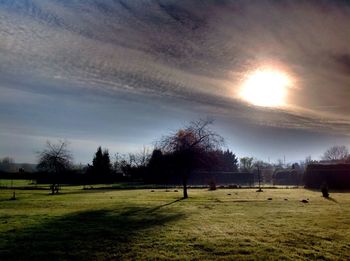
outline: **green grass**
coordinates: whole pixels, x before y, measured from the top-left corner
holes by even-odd
[[[331,193],[332,201],[322,198],[321,193],[302,189],[266,189],[261,194],[252,189],[222,189],[214,191],[203,189],[195,189],[189,190],[190,199],[180,200],[182,190],[166,192],[162,189],[151,191],[150,189],[130,190],[81,190],[81,187],[69,187],[63,189],[61,194],[53,196],[42,190],[17,190],[17,200],[8,200],[12,195],[12,190],[0,190],[0,260],[81,260],[132,259],[153,260],[157,259],[198,260],[210,259],[245,260],[259,259],[292,260],[302,259],[313,260],[350,260],[350,193]],[[300,200],[309,198],[309,204],[301,203]]]
[[[34,182],[30,180],[18,180],[4,179],[0,179],[0,187],[9,187],[7,188],[16,187],[33,186],[35,186],[36,185],[32,183]]]

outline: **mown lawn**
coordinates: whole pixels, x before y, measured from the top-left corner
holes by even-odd
[[[221,189],[214,191],[203,189],[189,189],[189,199],[181,200],[181,190],[167,192],[163,189],[155,190],[148,189],[138,190],[81,190],[81,187],[71,187],[63,189],[61,194],[53,196],[42,190],[17,190],[17,200],[8,200],[12,195],[12,190],[0,190],[0,260],[78,260],[133,259],[152,260],[159,259],[202,260],[237,259],[316,260],[350,260],[350,193],[331,193],[332,200],[322,198],[321,193],[300,189],[267,189],[259,194],[252,189]],[[308,199],[310,203],[300,203],[301,199]]]

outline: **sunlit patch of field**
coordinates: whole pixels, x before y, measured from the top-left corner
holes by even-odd
[[[175,192],[173,188],[167,192],[163,189],[115,190],[83,190],[79,187],[62,188],[62,194],[51,196],[48,191],[38,190],[17,190],[17,200],[9,200],[13,193],[11,189],[0,190],[0,260],[37,259],[45,260],[70,259],[88,260],[95,259],[194,259],[198,260],[209,259],[276,259],[280,260],[313,259],[346,260],[350,258],[350,193],[331,193],[332,198],[328,200],[321,197],[321,193],[302,189],[266,189],[259,194],[253,189],[221,189],[214,191],[203,189],[195,189],[189,190],[190,199],[181,200],[181,190]],[[308,199],[308,203],[301,203],[301,199]]]

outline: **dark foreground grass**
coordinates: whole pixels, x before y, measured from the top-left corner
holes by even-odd
[[[212,191],[198,189],[189,191],[190,199],[180,200],[181,192],[158,190],[121,190],[82,190],[76,186],[62,190],[60,195],[50,196],[47,191],[17,191],[17,200],[9,200],[12,194],[10,190],[0,190],[0,260],[65,260],[164,259],[197,260],[240,259],[317,260],[350,260],[350,193],[332,193],[331,201],[321,197],[321,193],[300,189],[273,189],[258,193],[251,189],[233,190],[227,189]],[[309,203],[300,203],[301,199],[308,199]]]

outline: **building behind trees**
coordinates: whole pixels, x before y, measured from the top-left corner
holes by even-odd
[[[350,163],[314,163],[308,165],[306,171],[304,179],[306,188],[311,188],[318,189],[322,186],[325,182],[330,189],[350,189]]]

